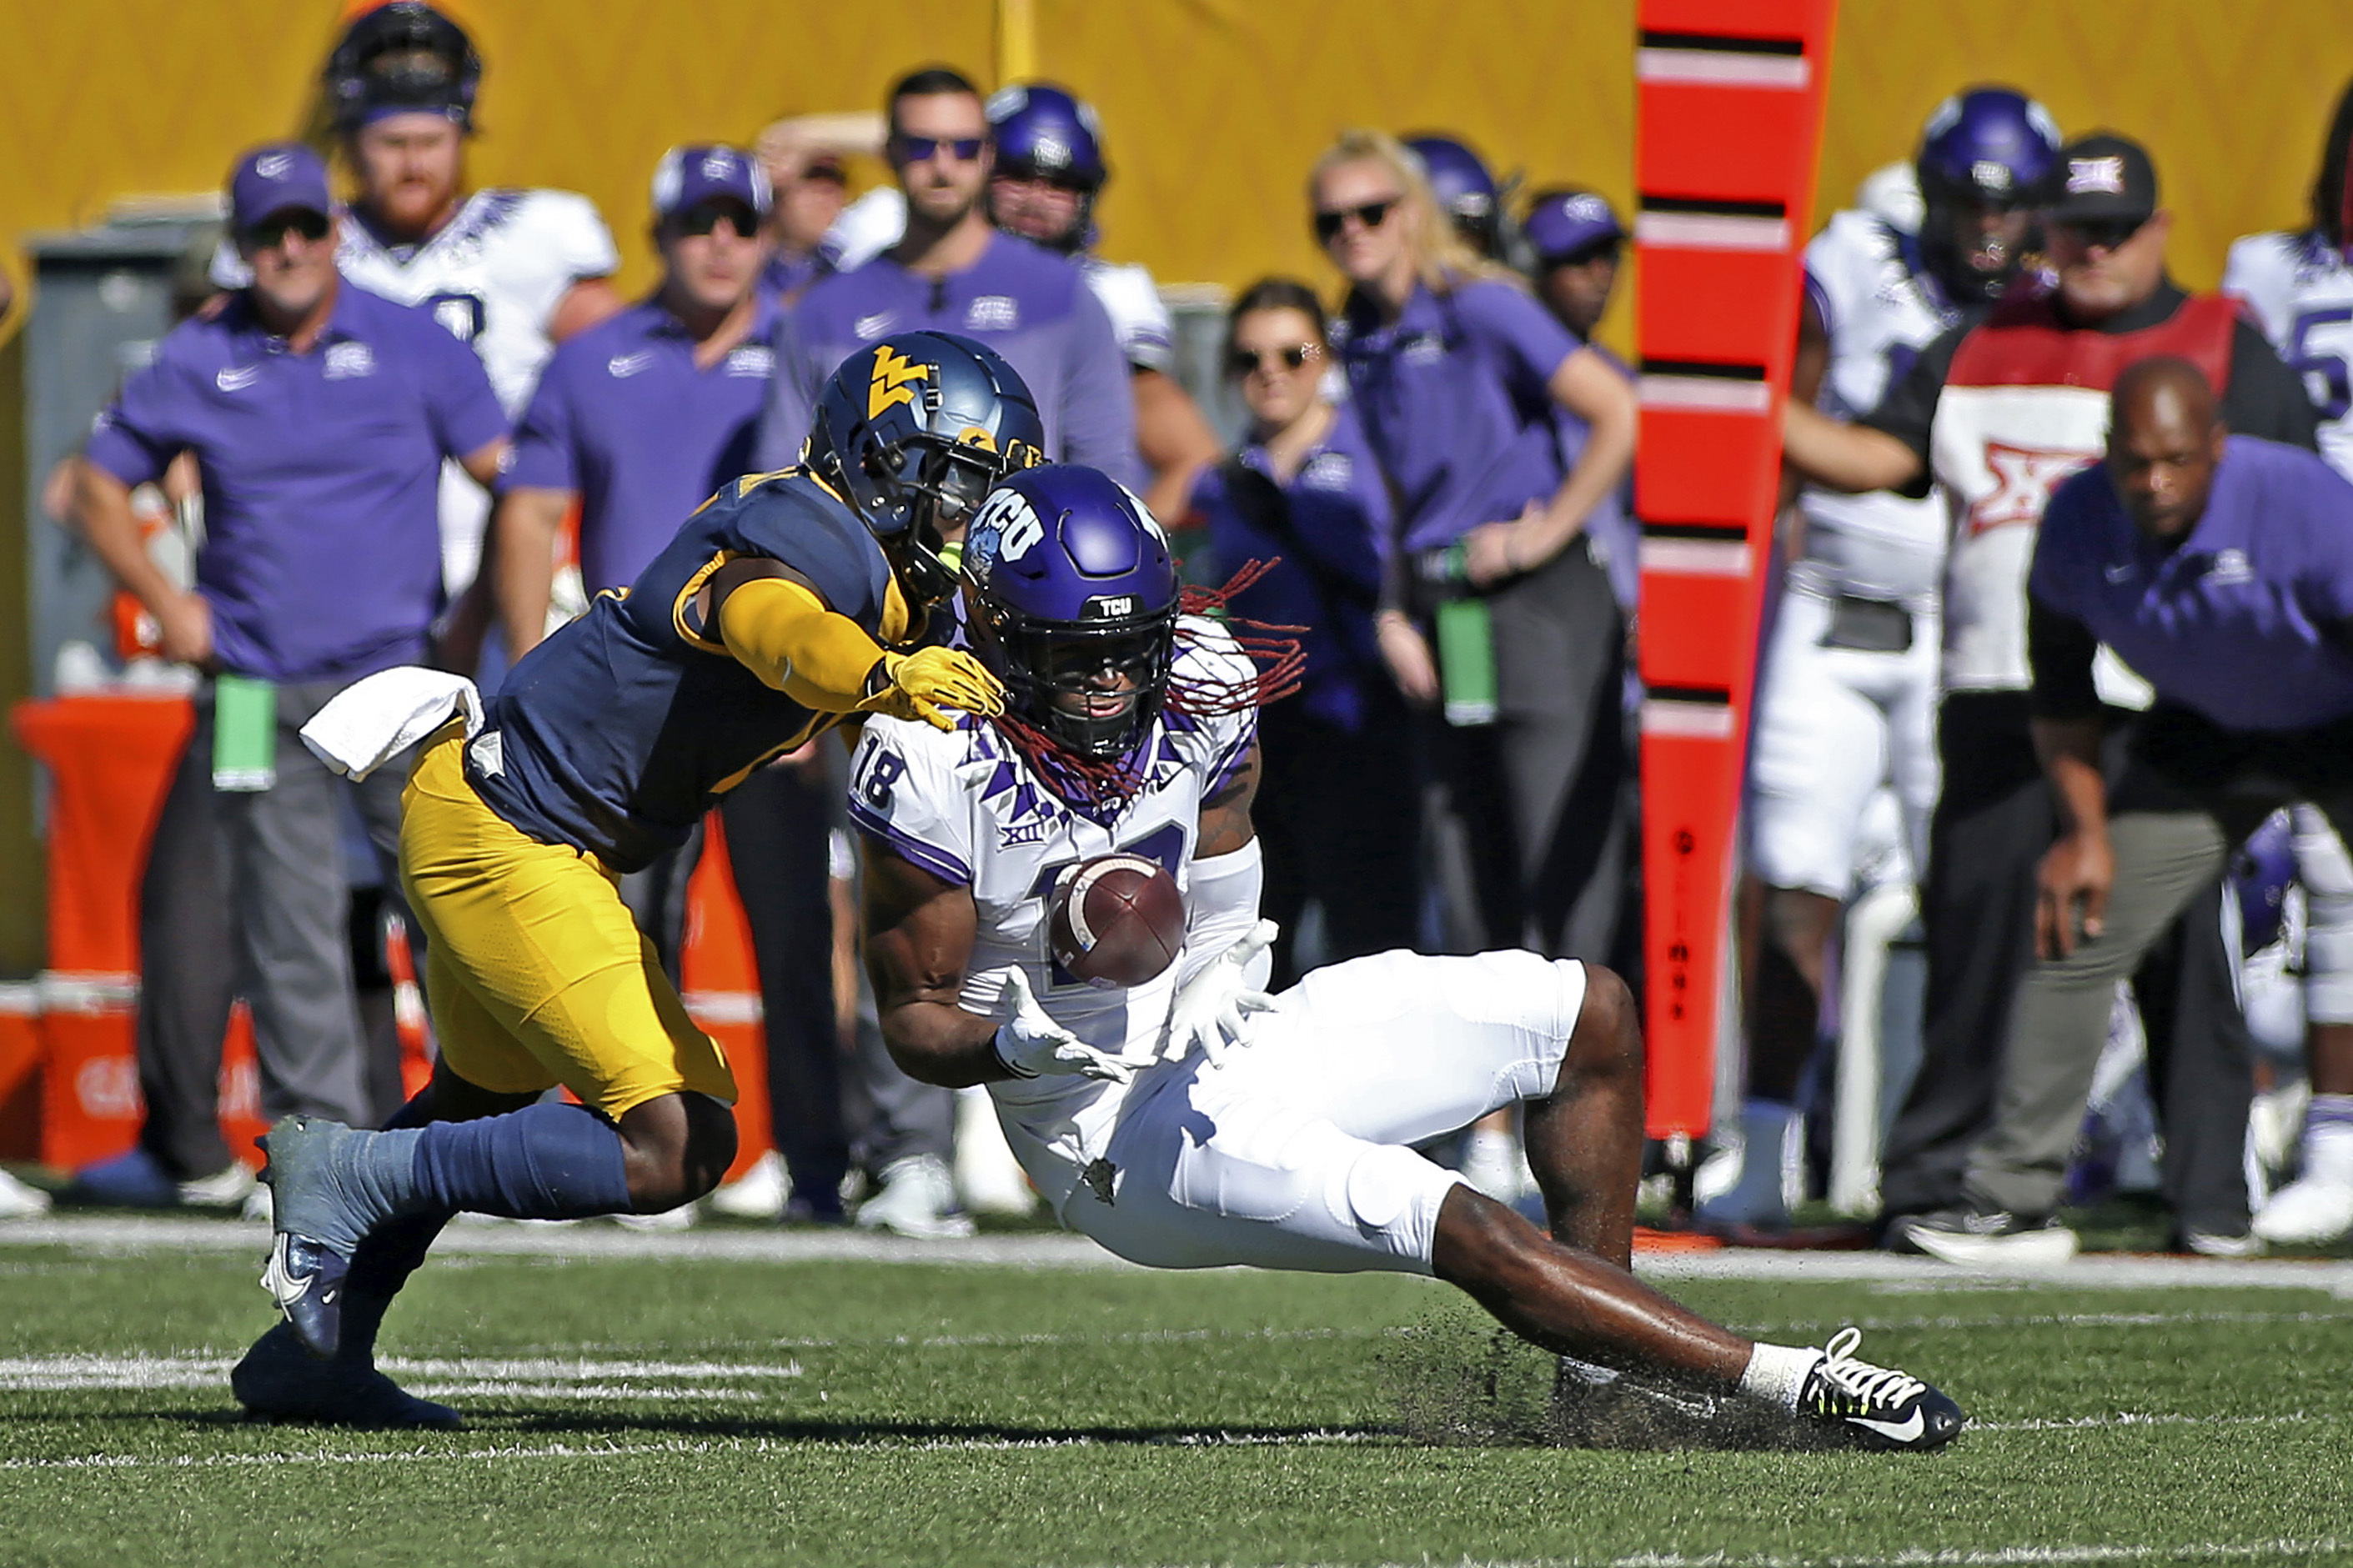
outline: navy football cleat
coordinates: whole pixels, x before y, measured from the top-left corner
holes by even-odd
[[[319,1237],[364,1235],[366,1226],[348,1212],[327,1166],[335,1142],[355,1135],[337,1122],[290,1116],[278,1121],[260,1142],[269,1160],[259,1178],[272,1188],[275,1236],[271,1253],[260,1282],[309,1352],[319,1358],[333,1356],[339,1343],[342,1303],[351,1252]]]
[[[1940,1391],[1906,1373],[1858,1360],[1852,1353],[1860,1342],[1861,1331],[1849,1326],[1830,1339],[1821,1361],[1810,1372],[1799,1393],[1797,1414],[1814,1439],[1829,1446],[1871,1449],[1922,1451],[1942,1447],[1960,1432],[1966,1419],[1957,1404]]]
[[[457,1428],[464,1425],[462,1415],[452,1407],[411,1395],[371,1364],[355,1360],[322,1361],[311,1354],[292,1327],[283,1323],[272,1326],[249,1350],[231,1372],[231,1391],[250,1419],[311,1423],[376,1429]]]

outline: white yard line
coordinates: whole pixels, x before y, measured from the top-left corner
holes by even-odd
[[[987,1236],[961,1241],[918,1241],[854,1230],[776,1230],[715,1226],[674,1233],[641,1233],[609,1226],[491,1225],[452,1226],[436,1245],[436,1255],[588,1260],[628,1258],[791,1264],[842,1261],[997,1266],[1053,1270],[1134,1268],[1085,1238],[1070,1233]],[[2027,1289],[2054,1285],[2090,1289],[2206,1287],[2316,1289],[2353,1298],[2353,1259],[2270,1259],[2234,1261],[2124,1255],[2091,1255],[2059,1268],[2031,1272],[1961,1270],[1934,1260],[1873,1252],[1788,1252],[1730,1249],[1637,1254],[1636,1271],[1660,1280],[1713,1279],[1866,1284],[1900,1292]],[[62,1247],[92,1256],[243,1252],[259,1260],[268,1248],[269,1230],[259,1222],[69,1215],[0,1223],[0,1246]]]

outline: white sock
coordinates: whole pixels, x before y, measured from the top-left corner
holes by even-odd
[[[1795,1410],[1807,1376],[1822,1358],[1822,1351],[1810,1347],[1787,1347],[1758,1342],[1754,1344],[1750,1360],[1739,1381],[1742,1394],[1788,1411]]]

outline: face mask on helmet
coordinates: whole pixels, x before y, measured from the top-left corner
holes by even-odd
[[[444,114],[461,124],[469,123],[480,70],[480,60],[464,32],[448,18],[422,4],[400,3],[379,7],[353,25],[326,68],[330,95],[337,122],[348,129],[375,112],[425,111]]]
[[[969,626],[986,660],[999,668],[1008,687],[1009,710],[1067,752],[1095,760],[1117,759],[1134,748],[1162,709],[1174,655],[1176,610],[1173,605],[1158,614],[1097,624],[1033,623],[983,595]]]
[[[2041,243],[2028,209],[2011,203],[1982,198],[1973,192],[1945,188],[1925,194],[1926,208],[1919,237],[1922,262],[1952,298],[1961,300],[1998,299],[2016,275],[2026,254]]]

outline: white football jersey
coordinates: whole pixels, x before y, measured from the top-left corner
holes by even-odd
[[[1110,263],[1085,252],[1073,258],[1111,321],[1129,364],[1166,373],[1174,363],[1172,321],[1149,270],[1139,265]],[[819,245],[819,255],[829,270],[854,271],[899,242],[905,229],[904,195],[895,186],[885,185],[868,193],[844,207]]]
[[[442,228],[419,246],[388,245],[348,211],[343,214],[336,263],[343,276],[370,291],[406,304],[428,308],[448,329],[474,348],[509,418],[520,418],[554,346],[548,329],[554,310],[576,281],[613,274],[619,260],[610,232],[587,197],[557,189],[476,191]],[[439,490],[445,583],[454,595],[472,581],[479,564],[490,499],[457,465],[445,465]],[[213,281],[224,288],[244,287],[251,276],[233,249],[226,247],[214,266]]]
[[[1029,763],[986,721],[964,716],[951,732],[921,723],[880,717],[869,721],[856,752],[849,794],[851,817],[860,831],[945,880],[971,888],[979,921],[959,1004],[968,1013],[996,1017],[1007,975],[1018,966],[1049,1016],[1099,1050],[1146,1062],[1161,1048],[1184,956],[1155,981],[1132,988],[1099,988],[1061,970],[1048,950],[1049,896],[1064,869],[1113,852],[1134,853],[1161,864],[1186,889],[1198,839],[1201,805],[1244,762],[1257,733],[1255,711],[1197,720],[1164,711],[1149,738],[1150,776],[1123,809],[1105,821],[1082,815],[1043,786]],[[1101,1154],[1127,1089],[1068,1075],[991,1084],[1017,1155],[1042,1188],[1066,1177],[1045,1195],[1058,1212],[1079,1172]],[[1175,680],[1221,684],[1254,679],[1255,668],[1217,622],[1189,616],[1182,623]]]
[[[1873,409],[1923,348],[1959,318],[1933,283],[1912,271],[1899,235],[1878,215],[1852,209],[1838,213],[1806,248],[1807,289],[1829,333],[1831,349],[1819,405],[1836,418],[1849,421]],[[1944,559],[1947,515],[1941,494],[1913,500],[1885,491],[1848,496],[1810,488],[1799,500],[1806,521],[1806,557],[1792,569],[1796,580],[1817,592],[1899,601],[1923,610],[1934,607]]]
[[[2353,265],[2315,231],[2271,232],[2242,237],[2230,247],[2221,291],[2243,300],[2282,360],[2301,376],[2319,420],[2320,453],[2341,473],[2353,478]]]

